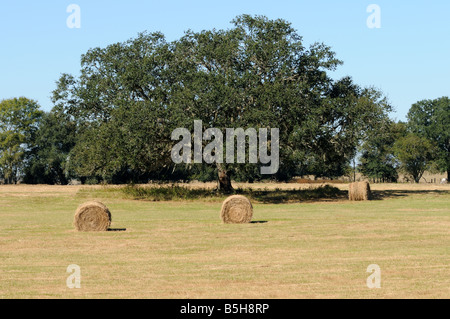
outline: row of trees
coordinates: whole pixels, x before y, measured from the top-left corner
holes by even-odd
[[[342,64],[328,46],[318,43],[305,47],[301,36],[285,20],[270,20],[265,17],[244,15],[236,17],[230,30],[187,31],[179,40],[167,42],[161,33],[143,33],[128,41],[90,50],[82,56],[80,77],[62,74],[53,93],[54,108],[48,113],[41,112],[36,102],[24,98],[1,101],[0,107],[0,176],[9,184],[21,179],[28,183],[66,184],[72,177],[87,182],[125,183],[130,182],[145,182],[151,179],[218,179],[221,190],[231,190],[231,179],[250,181],[261,179],[259,164],[176,165],[171,161],[172,131],[177,128],[193,129],[194,120],[202,120],[204,127],[214,127],[223,131],[227,128],[280,128],[280,169],[273,179],[286,180],[294,176],[311,174],[320,177],[335,177],[347,174],[351,160],[361,151],[361,171],[368,176],[378,175],[393,177],[400,163],[405,164],[400,151],[420,140],[430,151],[430,156],[441,171],[448,163],[448,100],[419,102],[412,110],[408,124],[394,123],[388,118],[392,109],[382,93],[372,88],[362,88],[349,77],[333,81],[329,73]],[[445,137],[439,130],[447,132]]]
[[[380,179],[386,181],[397,181],[399,172],[407,173],[415,182],[419,182],[426,170],[443,173],[447,172],[447,181],[450,178],[450,100],[447,96],[433,100],[424,100],[413,104],[407,115],[407,123],[388,121],[380,130],[372,132],[366,141],[361,145],[360,170],[367,177]]]

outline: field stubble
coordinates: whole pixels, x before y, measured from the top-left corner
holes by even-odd
[[[124,199],[117,187],[85,186],[0,186],[0,298],[296,298],[450,298],[450,185],[373,184],[375,200],[370,202],[351,203],[346,198],[327,201],[268,204],[254,203],[254,223],[245,225],[223,225],[219,217],[221,200],[158,202]],[[124,232],[76,233],[72,224],[75,210],[80,203],[93,199],[102,201],[110,208],[112,215],[112,228],[127,228]],[[370,289],[366,286],[367,266],[377,263],[381,269],[381,289]],[[66,285],[67,267],[72,264],[79,265],[81,270],[81,289],[69,289]],[[315,187],[310,185],[280,184],[235,184],[235,187],[248,187],[266,189],[285,189]],[[344,192],[348,184],[335,184]],[[205,187],[202,182],[189,187]]]

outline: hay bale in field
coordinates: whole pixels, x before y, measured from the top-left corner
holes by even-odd
[[[371,191],[369,182],[365,181],[361,182],[350,183],[349,187],[349,200],[352,201],[366,201],[371,199]]]
[[[253,215],[253,207],[249,199],[244,196],[240,195],[234,195],[227,198],[223,203],[220,216],[224,224],[239,224],[250,223],[252,219]]]
[[[103,203],[96,201],[90,201],[79,206],[75,214],[74,221],[74,225],[76,230],[85,232],[96,231],[106,231],[109,229],[111,222],[111,214],[109,210]]]

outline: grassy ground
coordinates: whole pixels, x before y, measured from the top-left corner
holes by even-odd
[[[213,199],[205,201],[150,202],[124,199],[119,189],[95,187],[0,186],[0,298],[450,298],[450,187],[421,185],[373,185],[375,201],[352,203],[342,198],[329,201],[274,204],[254,203],[254,223],[247,225],[222,225],[219,218],[221,201]],[[72,225],[75,209],[80,203],[91,199],[100,199],[110,208],[113,218],[112,228],[127,230],[101,233],[76,233]],[[70,289],[66,287],[67,267],[75,263],[81,267],[81,289]],[[370,289],[366,286],[367,266],[377,263],[381,269],[381,289]],[[308,187],[287,184],[269,185],[269,189],[281,188]],[[345,191],[347,184],[336,186]],[[257,188],[267,185],[252,185]]]

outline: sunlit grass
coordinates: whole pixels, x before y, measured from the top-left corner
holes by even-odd
[[[407,193],[403,196],[384,197],[370,202],[351,203],[344,198],[328,201],[298,200],[293,203],[265,203],[261,200],[254,203],[254,221],[260,222],[246,225],[223,225],[219,217],[221,198],[167,201],[128,200],[120,188],[83,187],[80,192],[39,193],[34,195],[19,188],[10,194],[2,186],[0,200],[0,298],[412,298],[450,298],[450,193],[446,191]],[[90,199],[102,200],[112,211],[112,228],[126,228],[126,232],[76,233],[72,224],[75,211],[78,205]],[[382,272],[382,288],[374,291],[366,287],[367,268],[370,264],[379,264]],[[66,267],[75,263],[81,267],[82,289],[68,289]]]

